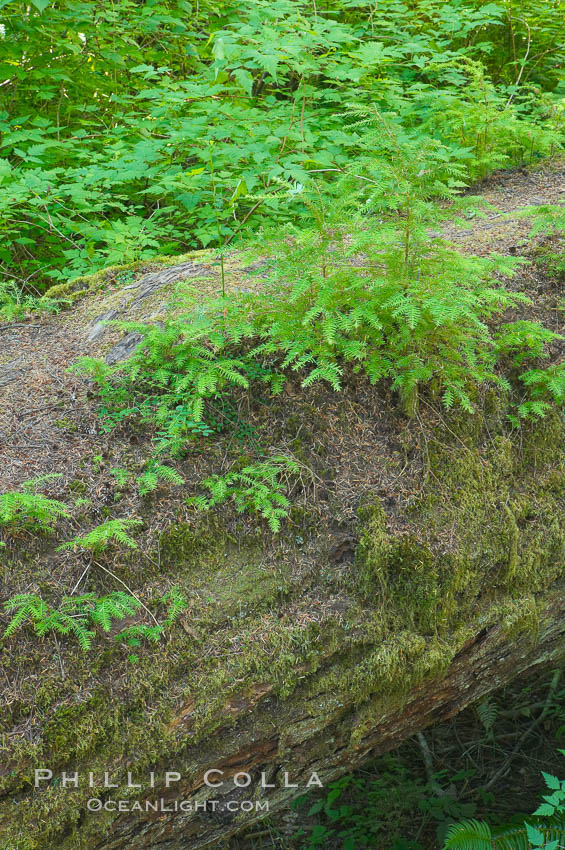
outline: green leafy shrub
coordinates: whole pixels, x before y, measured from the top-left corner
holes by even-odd
[[[444,846],[444,850],[556,850],[563,845],[565,838],[565,782],[547,773],[543,773],[545,784],[550,793],[543,795],[542,802],[533,814],[532,822],[526,821],[492,829],[488,823],[475,820],[469,820],[455,824],[449,829]]]
[[[113,405],[115,421],[134,413],[159,428],[156,452],[180,453],[189,438],[213,432],[204,415],[206,405],[236,387],[246,389],[257,379],[279,392],[289,369],[300,372],[304,388],[323,380],[339,391],[346,366],[365,373],[372,384],[385,380],[398,392],[408,413],[414,412],[421,387],[427,386],[449,408],[456,403],[471,413],[473,388],[487,382],[509,391],[510,380],[527,359],[545,357],[550,344],[561,337],[536,323],[524,321],[504,324],[494,333],[492,322],[509,308],[529,301],[522,293],[507,291],[494,274],[512,276],[519,260],[495,256],[488,258],[464,256],[437,239],[430,241],[427,230],[437,213],[431,197],[450,197],[459,189],[459,169],[441,142],[423,145],[389,116],[355,110],[354,117],[367,129],[368,148],[356,173],[346,173],[336,185],[331,205],[321,198],[313,184],[303,192],[317,226],[310,228],[289,228],[266,241],[272,258],[264,290],[237,300],[228,307],[223,299],[208,302],[170,320],[164,327],[124,323],[123,329],[143,332],[144,342],[129,362],[114,369],[91,359],[80,361],[76,368],[90,374],[100,389],[104,416]],[[520,376],[530,396],[520,404],[514,419],[543,416],[550,404],[563,402],[558,369],[534,369]],[[508,377],[504,372],[504,360],[513,364]],[[156,487],[154,474],[146,480]]]
[[[300,811],[300,829],[295,837],[302,839],[299,845],[302,850],[336,846],[348,850],[359,850],[385,847],[389,850],[423,850],[423,844],[405,839],[402,834],[404,824],[413,820],[419,805],[426,797],[426,788],[420,779],[414,778],[409,770],[392,755],[382,759],[382,773],[376,777],[349,774],[329,783],[323,791],[302,797],[293,803],[293,808]]]
[[[548,155],[563,144],[559,118],[552,113],[551,101],[545,101],[545,121],[523,121],[529,98],[535,111],[536,94],[527,89],[521,92],[521,109],[517,109],[507,91],[497,88],[487,76],[483,62],[467,57],[438,59],[437,72],[445,78],[455,71],[465,83],[458,91],[446,89],[439,91],[431,86],[423,86],[416,96],[419,108],[426,116],[420,132],[427,133],[449,145],[452,152],[458,151],[470,178],[479,178],[496,169],[506,167],[511,163],[531,163],[534,155]],[[538,89],[537,96],[537,108],[541,107]]]
[[[140,332],[145,338],[131,359],[115,368],[87,358],[76,365],[97,383],[108,427],[133,414],[160,428],[156,453],[180,454],[187,439],[211,433],[214,429],[204,414],[207,405],[235,388],[246,389],[258,378],[279,392],[289,369],[301,373],[304,388],[322,380],[338,391],[347,368],[364,372],[372,384],[385,380],[397,391],[408,414],[415,412],[419,393],[424,385],[449,408],[456,404],[472,413],[475,387],[488,383],[508,391],[516,369],[526,359],[544,356],[550,343],[560,337],[532,322],[515,322],[493,332],[494,321],[510,308],[529,301],[523,294],[507,290],[494,275],[511,276],[520,260],[495,255],[489,258],[464,256],[437,238],[430,240],[428,230],[438,215],[437,198],[452,198],[465,183],[467,148],[454,146],[453,140],[426,136],[405,121],[413,108],[401,92],[392,99],[398,110],[385,112],[375,105],[350,108],[345,115],[345,127],[355,135],[355,153],[346,164],[330,168],[337,176],[330,193],[306,176],[300,195],[314,225],[261,234],[260,247],[272,257],[264,290],[227,304],[224,298],[198,305],[188,302],[188,310],[162,325],[119,323],[123,330]],[[520,376],[528,392],[511,420],[543,416],[550,404],[563,402],[559,371],[535,368]],[[466,65],[480,92],[486,83],[472,62]],[[155,474],[150,473],[142,485],[156,486]],[[511,375],[504,374],[504,358],[512,360]]]
[[[468,176],[552,150],[560,117],[558,96],[552,96],[560,81],[562,31],[549,0],[528,3],[513,20],[503,4],[421,0],[409,15],[402,3],[384,0],[378,15],[350,3],[325,9],[306,7],[298,0],[250,0],[245,6],[224,0],[193,15],[186,0],[160,0],[147,7],[130,0],[118,0],[110,6],[99,2],[22,3],[11,0],[2,4],[3,49],[0,65],[4,96],[0,124],[2,148],[0,163],[0,270],[25,291],[32,282],[38,289],[119,262],[131,262],[229,240],[247,232],[258,216],[274,223],[305,218],[301,189],[314,171],[328,187],[338,171],[359,154],[360,132],[343,124],[343,113],[349,101],[398,112],[405,129],[417,129],[422,141],[441,139],[460,159]],[[523,67],[515,46],[522,38],[531,45]]]

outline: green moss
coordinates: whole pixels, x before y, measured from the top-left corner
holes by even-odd
[[[70,433],[75,433],[78,431],[78,427],[77,423],[68,418],[64,418],[54,421],[57,428],[68,431]]]
[[[562,457],[563,425],[560,415],[554,415],[514,439],[503,433],[482,432],[471,428],[464,439],[449,426],[427,443],[430,471],[424,491],[410,506],[411,525],[394,532],[380,503],[360,510],[362,529],[353,578],[361,598],[380,609],[389,634],[396,634],[403,625],[422,634],[448,635],[460,622],[470,622],[485,606],[496,605],[505,598],[518,599],[524,594],[545,590],[565,573],[565,470]]]
[[[205,560],[208,565],[215,563],[223,557],[226,544],[238,545],[236,539],[229,537],[224,528],[222,528],[212,513],[193,525],[176,521],[165,531],[161,534],[160,547],[162,563],[173,567],[186,566],[198,567]]]
[[[380,608],[390,630],[400,625],[428,633],[442,627],[452,595],[446,595],[445,583],[440,580],[442,563],[426,545],[411,535],[395,536],[387,532],[385,514],[381,505],[374,505],[371,509],[365,508],[364,515],[370,514],[356,553],[358,587],[364,598]]]
[[[532,594],[524,594],[519,600],[503,602],[496,611],[490,611],[491,621],[497,623],[509,639],[515,639],[521,635],[527,635],[532,642],[536,641],[541,627],[539,606]]]
[[[137,261],[127,264],[120,264],[103,268],[91,274],[79,276],[69,281],[52,286],[45,294],[45,298],[66,298],[74,302],[88,294],[98,291],[107,282],[111,280],[117,280],[122,286],[128,283],[135,277],[135,273],[146,270],[152,265],[170,265],[188,260],[194,257],[210,254],[209,248],[177,256],[157,256],[149,260]]]
[[[508,504],[503,507],[507,517],[508,529],[508,559],[506,577],[507,583],[513,579],[517,572],[520,564],[520,560],[518,551],[519,543],[519,531],[515,516]]]
[[[68,760],[97,749],[99,745],[110,737],[114,737],[116,720],[116,712],[109,711],[101,693],[95,693],[84,702],[62,705],[57,708],[49,721],[43,727],[43,745],[52,755],[52,763],[63,765]]]
[[[88,489],[88,485],[84,480],[80,479],[74,479],[69,481],[67,485],[72,492],[79,495],[86,493]]]
[[[521,462],[524,467],[542,468],[550,464],[562,466],[564,461],[563,450],[563,412],[558,409],[552,409],[546,413],[545,418],[523,423],[521,437]]]
[[[117,273],[127,270],[141,267],[148,263],[134,263],[136,264],[117,265],[102,269],[89,275],[80,276],[64,283],[53,286],[46,292],[44,297],[53,298],[65,298],[75,301],[80,299],[85,295],[97,291],[107,281]]]

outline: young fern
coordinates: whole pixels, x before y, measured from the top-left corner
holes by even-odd
[[[109,427],[131,415],[139,415],[142,421],[153,423],[160,428],[160,452],[171,446],[176,454],[188,438],[213,433],[204,421],[205,403],[232,386],[246,388],[250,385],[245,373],[243,361],[227,355],[226,350],[231,340],[220,330],[220,318],[213,311],[199,314],[194,311],[187,316],[168,320],[163,327],[131,323],[118,323],[121,329],[141,333],[144,338],[136,353],[125,363],[112,368],[92,358],[81,358],[72,369],[87,374],[95,380],[103,403],[101,411]],[[155,490],[156,482],[152,476],[141,484]]]
[[[109,520],[97,526],[85,535],[76,537],[58,547],[57,551],[82,548],[98,553],[104,550],[112,543],[122,544],[131,549],[136,549],[138,544],[128,535],[127,531],[137,528],[142,525],[142,521],[136,518],[124,519],[117,519]]]
[[[410,408],[419,386],[432,383],[442,392],[446,406],[457,403],[472,411],[469,388],[472,383],[492,382],[505,385],[497,371],[494,341],[486,320],[513,305],[526,301],[525,296],[491,285],[490,278],[494,271],[510,274],[515,263],[504,258],[487,259],[464,257],[437,241],[424,249],[420,236],[424,225],[414,211],[409,242],[395,226],[375,228],[371,220],[360,220],[350,237],[351,223],[347,227],[337,220],[328,221],[321,231],[295,233],[280,253],[257,316],[258,335],[264,340],[253,351],[254,356],[282,356],[282,367],[306,373],[301,384],[306,387],[319,380],[327,381],[334,389],[340,389],[344,364],[349,362],[356,371],[363,370],[373,384],[386,378]],[[306,282],[302,273],[305,266],[309,269]]]
[[[116,482],[116,486],[119,488],[125,487],[130,479],[130,472],[126,469],[119,467],[115,467],[110,469],[110,473],[114,478]]]
[[[521,825],[492,830],[487,823],[474,820],[469,820],[450,827],[443,850],[557,850],[562,847],[565,840],[565,821],[548,824],[533,826],[527,823]]]
[[[275,456],[267,460],[244,468],[237,472],[231,472],[224,476],[214,475],[203,481],[203,485],[211,494],[207,497],[201,496],[188,499],[187,503],[205,511],[231,498],[238,512],[248,511],[260,514],[268,523],[274,534],[280,530],[281,520],[288,517],[289,501],[282,491],[284,486],[279,480],[279,476],[297,474],[299,465],[291,458],[284,456]]]
[[[17,630],[29,621],[38,636],[43,636],[50,631],[65,636],[71,633],[76,637],[83,651],[87,651],[91,645],[94,632],[88,628],[88,617],[79,598],[75,599],[63,600],[60,610],[51,607],[35,594],[20,594],[7,601],[4,605],[4,610],[9,613],[15,611],[15,615],[3,633],[3,638],[9,637]]]
[[[34,493],[36,492],[49,482],[61,479],[63,474],[59,473],[47,473],[42,475],[41,475],[23,482],[22,489],[25,493]]]
[[[185,483],[184,478],[174,469],[167,465],[161,464],[154,460],[151,460],[146,471],[137,477],[136,481],[140,495],[144,495],[156,490],[160,481],[179,486]]]
[[[532,228],[530,232],[530,238],[541,234],[546,235],[562,234],[565,230],[565,208],[563,205],[542,204],[535,206],[528,206],[520,210],[518,216],[532,219]]]
[[[16,612],[10,623],[3,633],[3,637],[8,637],[16,631],[28,620],[33,623],[45,620],[49,609],[46,603],[38,596],[34,594],[18,594],[13,597],[4,603],[4,610],[9,613]]]
[[[446,841],[444,845],[444,850],[493,850],[493,840],[490,826],[486,823],[472,819],[457,824],[451,827],[448,832]]]
[[[62,502],[31,492],[20,493],[16,492],[0,493],[0,527],[17,529],[22,528],[42,532],[53,532],[57,519],[68,517],[69,513],[67,506]]]
[[[35,295],[28,295],[23,293],[19,285],[14,281],[0,281],[0,321],[8,323],[23,318],[28,314],[35,313],[57,313],[70,303],[69,299],[53,298],[47,296],[39,297]]]
[[[134,616],[142,606],[141,602],[136,598],[122,591],[116,591],[100,598],[94,598],[87,596],[82,597],[87,604],[92,603],[88,611],[89,616],[92,623],[100,627],[104,631],[108,632],[111,628],[113,619],[119,620],[129,616]]]
[[[162,623],[163,629],[171,625],[177,620],[179,615],[187,608],[187,602],[185,597],[178,587],[174,586],[170,590],[165,593],[161,599],[161,602],[168,605],[168,610],[166,619]]]
[[[36,594],[18,594],[4,603],[4,612],[14,615],[1,637],[8,638],[28,623],[39,637],[51,632],[63,636],[74,635],[84,652],[91,648],[96,627],[106,633],[110,631],[115,623],[136,615],[144,606],[139,599],[122,591],[115,591],[102,597],[89,593],[78,596],[64,596],[58,607],[52,607]],[[162,597],[161,602],[168,604],[167,618],[160,624],[150,625],[141,623],[127,626],[115,635],[116,640],[138,647],[144,638],[157,642],[167,627],[171,626],[186,607],[186,600],[178,588],[174,587]]]

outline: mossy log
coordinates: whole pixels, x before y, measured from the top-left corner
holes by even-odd
[[[407,690],[402,698],[375,691],[361,708],[346,693],[332,690],[312,694],[312,686],[298,690],[286,704],[273,696],[271,686],[258,684],[224,706],[229,733],[219,726],[212,739],[185,751],[175,763],[186,770],[183,780],[151,791],[146,798],[166,800],[164,815],[123,815],[113,822],[111,836],[91,845],[102,850],[131,850],[165,848],[200,848],[220,843],[263,814],[267,808],[272,812],[286,806],[297,793],[303,793],[315,776],[326,782],[351,769],[370,756],[391,749],[426,726],[449,718],[473,701],[505,684],[519,674],[562,658],[564,647],[565,593],[558,591],[546,600],[541,615],[541,630],[535,642],[526,633],[511,641],[505,629],[495,625],[481,630],[466,642],[443,673]],[[196,812],[166,812],[179,800],[191,801]],[[190,709],[188,705],[173,721],[177,728],[190,726]],[[244,814],[237,808],[240,801],[257,801],[260,809]],[[224,783],[215,788],[206,787],[204,780],[207,770],[210,783]],[[235,787],[233,777],[241,784],[252,778],[249,787]],[[284,788],[286,771],[288,783],[295,783],[299,788]],[[320,714],[320,708],[325,702],[329,707]],[[328,674],[321,671],[321,682]]]
[[[51,494],[67,502],[73,515],[50,536],[7,534],[0,555],[3,598],[33,589],[53,601],[76,587],[101,594],[113,590],[115,575],[158,613],[158,596],[175,584],[187,595],[188,608],[161,644],[140,646],[136,658],[110,634],[98,633],[93,650],[83,654],[70,638],[38,638],[29,627],[1,642],[0,781],[0,850],[177,850],[220,845],[247,825],[287,805],[319,780],[324,784],[529,671],[559,662],[565,654],[565,464],[563,419],[557,411],[515,433],[507,422],[507,400],[489,390],[476,398],[476,415],[444,413],[431,394],[427,406],[410,422],[385,393],[352,377],[341,394],[289,385],[283,397],[244,398],[248,427],[274,450],[284,446],[313,474],[296,482],[290,519],[277,536],[255,516],[241,516],[228,507],[201,517],[185,505],[205,475],[218,471],[227,456],[233,464],[249,462],[231,432],[199,447],[177,464],[187,486],[165,487],[146,498],[111,475],[118,466],[135,481],[151,450],[151,437],[142,428],[100,433],[91,387],[61,370],[89,345],[104,356],[121,335],[86,343],[93,320],[136,294],[129,280],[125,292],[89,296],[76,304],[71,315],[48,320],[36,330],[15,329],[14,351],[22,350],[38,416],[34,442],[47,447],[33,472],[61,471]],[[57,546],[115,513],[143,518],[136,551],[107,551],[89,562]],[[7,489],[16,489],[29,474],[26,439],[18,450],[18,429],[5,434],[16,460]],[[26,388],[10,381],[5,400],[19,412],[25,404]],[[48,351],[59,372],[50,380],[34,350]],[[73,401],[68,410],[51,400],[60,385]]]

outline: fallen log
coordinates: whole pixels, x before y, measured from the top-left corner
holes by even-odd
[[[259,434],[268,451],[290,452],[303,471],[292,484],[290,520],[276,536],[257,517],[240,515],[228,506],[200,518],[184,501],[235,447],[233,429],[177,463],[187,485],[164,487],[145,497],[132,484],[117,485],[114,471],[125,466],[131,480],[144,469],[152,438],[141,429],[101,430],[91,385],[63,370],[83,352],[107,357],[124,335],[96,321],[114,310],[127,319],[162,321],[163,287],[185,275],[201,276],[207,270],[186,264],[109,294],[93,291],[66,316],[50,318],[39,327],[16,327],[7,360],[21,355],[22,380],[5,383],[0,431],[9,452],[2,490],[16,489],[31,473],[60,471],[48,494],[66,502],[72,514],[50,536],[6,531],[0,553],[3,599],[33,590],[50,600],[74,592],[108,593],[121,581],[158,616],[161,596],[174,584],[186,595],[187,607],[160,643],[133,648],[117,636],[129,621],[96,633],[91,651],[83,653],[71,637],[38,636],[27,627],[2,640],[0,739],[0,846],[4,850],[146,850],[212,847],[299,796],[455,713],[521,674],[559,661],[564,656],[565,461],[562,417],[556,412],[516,433],[507,424],[505,400],[489,390],[476,400],[477,414],[447,414],[430,398],[409,421],[384,391],[349,374],[343,394],[314,388],[306,395],[290,380],[282,397],[234,397],[253,436]],[[111,547],[93,557],[57,547],[114,512],[143,519],[134,551]],[[20,425],[31,387],[40,418]],[[46,447],[31,461],[26,446]],[[129,340],[117,358],[131,354]],[[60,411],[70,397],[74,407]]]

